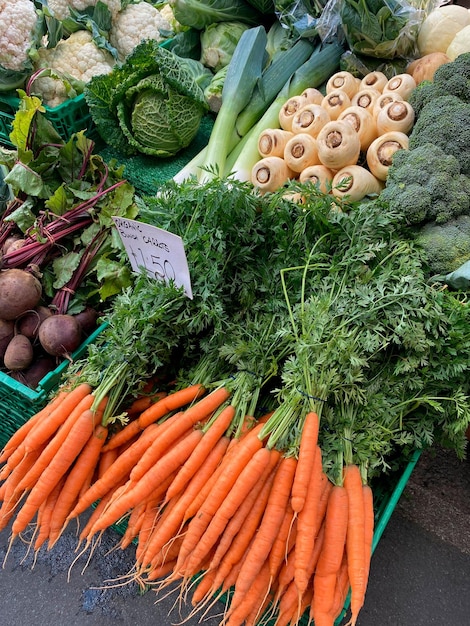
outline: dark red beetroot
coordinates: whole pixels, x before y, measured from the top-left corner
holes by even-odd
[[[31,273],[27,271],[19,269],[9,269],[0,271],[0,318],[7,320],[13,320],[29,310],[34,308],[39,304],[42,294],[42,286],[39,280]]]
[[[51,316],[53,313],[48,307],[39,305],[35,308],[26,312],[17,319],[15,325],[17,332],[18,332],[28,337],[29,339],[34,340],[37,338],[40,325],[46,318]]]
[[[78,348],[81,342],[81,326],[74,316],[66,314],[61,315],[53,315],[45,319],[41,324],[39,328],[38,338],[44,350],[49,354],[55,356],[61,356],[65,358],[72,352]]]
[[[27,369],[20,371],[9,373],[13,379],[32,389],[36,389],[40,381],[50,372],[54,370],[57,364],[55,358],[49,355],[41,355],[36,357],[32,364]]]
[[[96,310],[90,307],[88,307],[81,312],[74,315],[75,318],[79,323],[85,336],[87,336],[96,329],[97,322],[99,314]]]
[[[6,369],[11,371],[24,370],[30,366],[34,357],[33,347],[29,339],[23,335],[17,334],[12,338],[7,347],[4,356],[4,365]]]
[[[11,320],[6,320],[0,319],[0,362],[3,361],[3,357],[6,349],[14,334],[14,322]]]

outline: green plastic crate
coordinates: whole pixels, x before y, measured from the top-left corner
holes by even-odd
[[[93,121],[87,104],[84,95],[80,94],[74,98],[69,100],[56,107],[49,107],[44,105],[46,118],[49,119],[57,131],[64,140],[68,140],[74,133],[83,130],[90,139],[96,140],[100,139],[95,125]],[[20,100],[16,95],[9,93],[0,93],[0,143],[6,147],[10,148],[14,147],[10,139],[10,134],[12,130],[12,123],[19,106]]]
[[[36,389],[32,389],[18,382],[3,372],[0,372],[0,449],[4,446],[17,429],[39,410],[47,404],[51,392],[57,389],[63,375],[69,364],[69,360],[63,360],[54,371],[48,373],[39,383]],[[80,346],[71,356],[73,360],[78,359],[85,355],[88,345],[94,341],[107,324],[104,323],[95,330]]]

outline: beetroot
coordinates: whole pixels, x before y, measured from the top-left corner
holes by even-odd
[[[2,360],[6,349],[14,334],[14,322],[10,320],[6,320],[0,319],[0,361]]]
[[[4,364],[6,369],[12,371],[23,370],[29,367],[33,360],[34,354],[32,345],[29,339],[23,335],[19,334],[16,334],[9,343],[5,351],[4,358]]]
[[[30,272],[20,269],[14,268],[0,271],[0,318],[7,320],[13,320],[27,311],[34,308],[39,304],[42,294],[42,286],[39,280]]]
[[[51,316],[53,313],[48,307],[39,305],[34,309],[27,311],[16,320],[15,327],[18,332],[26,336],[31,340],[35,340],[37,337],[40,325],[46,318]]]
[[[43,321],[39,327],[38,338],[44,350],[50,355],[66,357],[72,352],[78,348],[81,342],[81,326],[74,316],[67,314],[54,314]]]

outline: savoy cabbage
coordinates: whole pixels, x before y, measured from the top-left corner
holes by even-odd
[[[170,157],[189,145],[198,131],[203,115],[208,110],[203,91],[186,66],[185,61],[153,40],[146,40],[139,44],[121,65],[116,66],[109,74],[96,76],[87,84],[84,93],[91,115],[99,133],[108,144],[126,155],[142,153],[160,157]]]

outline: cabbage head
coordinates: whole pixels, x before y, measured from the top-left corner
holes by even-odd
[[[208,109],[202,88],[198,85],[184,61],[152,40],[141,42],[121,65],[116,66],[110,73],[93,77],[85,87],[85,97],[90,113],[100,135],[107,144],[126,155],[144,154],[161,157],[171,157],[190,144],[198,132],[203,115]]]

